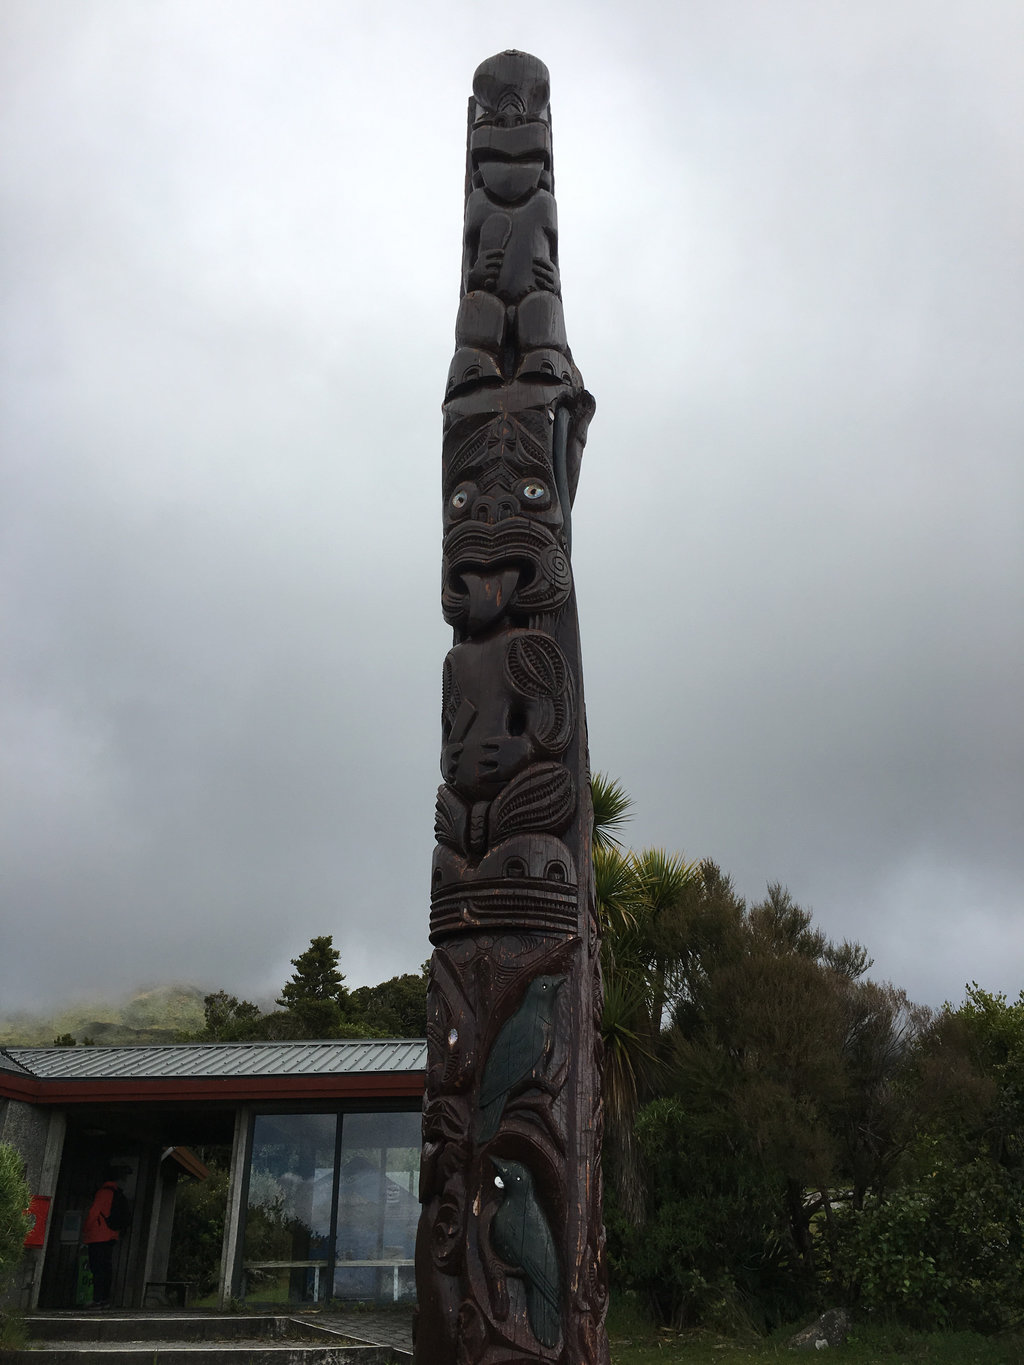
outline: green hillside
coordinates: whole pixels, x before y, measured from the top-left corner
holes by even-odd
[[[174,984],[137,992],[129,997],[113,1001],[96,999],[74,1002],[63,1008],[40,1014],[24,1012],[0,1016],[0,1046],[49,1046],[61,1035],[72,1035],[80,1044],[86,1037],[96,1044],[114,1045],[170,1043],[179,1041],[181,1033],[202,1029],[204,1021],[203,1003],[204,993],[199,987],[183,984]]]

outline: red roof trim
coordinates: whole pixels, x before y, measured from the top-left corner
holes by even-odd
[[[419,1070],[410,1072],[375,1072],[348,1074],[315,1074],[272,1076],[62,1079],[40,1079],[0,1073],[0,1095],[40,1104],[228,1100],[236,1102],[288,1099],[301,1100],[347,1098],[422,1098],[426,1074]]]

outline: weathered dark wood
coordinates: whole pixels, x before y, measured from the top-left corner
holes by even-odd
[[[444,405],[442,607],[455,639],[444,665],[441,769],[432,882],[428,1050],[417,1254],[416,1365],[504,1365],[532,1361],[606,1365],[604,1236],[601,1212],[600,965],[591,858],[592,816],[577,618],[570,560],[570,517],[586,432],[594,407],[567,345],[560,292],[547,68],[528,54],[505,51],[478,67],[470,100],[462,293]]]

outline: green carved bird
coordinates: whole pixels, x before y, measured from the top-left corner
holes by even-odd
[[[496,1133],[507,1099],[516,1089],[537,1076],[540,1068],[551,1052],[557,990],[567,978],[563,975],[537,976],[528,986],[518,1010],[501,1027],[486,1061],[481,1082],[476,1129],[479,1143],[488,1142]]]
[[[525,1281],[528,1321],[535,1337],[544,1346],[553,1347],[558,1344],[560,1332],[560,1289],[558,1261],[552,1234],[535,1194],[531,1175],[527,1167],[511,1159],[490,1157],[500,1176],[494,1183],[504,1189],[504,1197],[494,1217],[491,1229],[491,1239],[494,1250],[510,1271]]]

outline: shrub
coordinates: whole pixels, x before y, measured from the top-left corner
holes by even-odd
[[[659,1099],[644,1107],[637,1116],[636,1133],[646,1177],[647,1195],[644,1222],[636,1229],[619,1211],[613,1188],[608,1193],[607,1211],[610,1265],[617,1290],[635,1290],[659,1319],[678,1328],[699,1324],[730,1331],[769,1327],[803,1312],[807,1299],[785,1224],[780,1219],[778,1185],[753,1155],[737,1128],[730,1131],[724,1120],[711,1123],[676,1099]]]
[[[25,1213],[30,1199],[30,1190],[24,1178],[24,1163],[18,1151],[9,1144],[0,1143],[0,1294],[8,1286],[22,1258],[24,1240],[29,1228],[29,1220]]]
[[[929,1138],[918,1144],[914,1177],[883,1200],[868,1203],[862,1211],[842,1213],[838,1268],[861,1307],[876,1314],[895,1317],[918,1329],[994,1331],[1012,1325],[1024,1312],[1024,1256],[1021,1251],[1024,1228],[1024,1194],[1017,1179],[982,1151],[968,1162],[950,1159],[937,1139]]]

